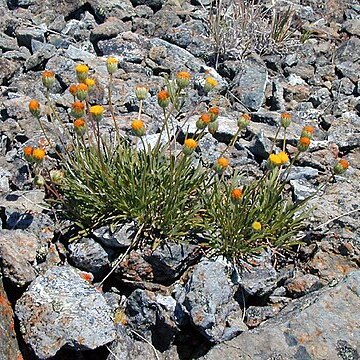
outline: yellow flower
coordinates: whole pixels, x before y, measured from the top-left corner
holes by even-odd
[[[100,105],[95,105],[90,107],[90,113],[95,121],[100,121],[102,118],[104,111],[104,107]]]
[[[204,90],[207,93],[214,89],[214,88],[218,86],[218,81],[212,77],[211,78],[210,76],[205,79]]]
[[[189,155],[195,150],[198,144],[197,143],[194,139],[190,138],[189,138],[184,141],[184,145],[183,150],[184,154]]]
[[[282,165],[286,164],[289,160],[289,158],[286,152],[282,151],[281,152],[277,154],[280,160]]]
[[[109,57],[106,62],[107,70],[109,74],[111,74],[115,73],[118,67],[118,59],[117,59],[113,57]]]
[[[85,83],[88,87],[89,91],[94,87],[96,83],[94,79],[90,78],[86,78],[85,81]]]
[[[42,81],[44,86],[48,89],[50,89],[53,85],[55,81],[55,74],[51,71],[45,70],[42,74]]]
[[[145,135],[146,131],[145,126],[143,121],[139,119],[135,120],[133,120],[131,124],[131,127],[133,131],[136,136],[141,136]]]
[[[242,190],[238,188],[236,188],[232,190],[231,195],[231,199],[235,204],[239,202],[243,194]]]
[[[269,158],[268,159],[270,167],[276,167],[282,165],[282,161],[281,157],[277,154],[270,154]]]
[[[176,82],[179,88],[182,89],[186,88],[189,85],[191,77],[190,73],[186,71],[181,71],[176,74]]]
[[[37,163],[41,163],[45,156],[45,150],[41,148],[35,148],[32,153],[32,157],[35,162]]]
[[[229,165],[229,161],[228,159],[224,157],[220,157],[217,161],[216,165],[215,166],[215,171],[219,173],[220,174],[224,172],[225,170]]]
[[[31,100],[29,103],[29,111],[32,112],[30,113],[36,117],[38,117],[40,114],[40,105],[38,101],[36,100]]]
[[[262,228],[262,224],[260,222],[256,221],[252,223],[252,229],[256,231],[260,231]]]
[[[280,118],[280,122],[281,126],[285,128],[289,127],[291,123],[292,115],[290,113],[286,112],[284,113],[282,113]]]
[[[84,82],[88,76],[89,68],[86,64],[77,64],[75,68],[76,73],[78,81],[80,82]]]
[[[170,95],[168,91],[166,90],[160,90],[157,96],[158,102],[158,103],[160,107],[165,108],[167,107],[170,101]]]

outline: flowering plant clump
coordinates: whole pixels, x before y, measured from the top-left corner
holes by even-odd
[[[108,90],[109,99],[108,106],[90,103],[89,96],[96,83],[90,76],[90,68],[85,64],[78,64],[74,70],[78,82],[71,85],[68,90],[73,95],[73,102],[69,106],[71,127],[65,126],[57,115],[48,93],[55,80],[55,74],[49,71],[43,72],[43,83],[47,93],[48,106],[62,127],[59,137],[62,146],[54,147],[61,168],[45,172],[42,168],[52,141],[48,139],[42,123],[40,102],[33,100],[29,102],[29,110],[44,131],[46,141],[37,147],[27,146],[23,149],[24,158],[34,167],[34,182],[39,186],[45,186],[62,204],[65,216],[73,220],[79,230],[72,240],[91,233],[95,228],[108,224],[112,225],[134,220],[138,228],[136,239],[150,239],[155,247],[160,241],[184,241],[199,235],[214,252],[235,259],[268,246],[283,247],[292,245],[294,236],[302,227],[307,215],[304,209],[307,199],[301,202],[293,202],[285,189],[286,180],[292,166],[299,156],[309,148],[314,131],[310,125],[304,127],[299,139],[296,153],[290,156],[285,147],[287,128],[291,126],[291,113],[281,114],[278,128],[263,176],[246,185],[233,167],[229,150],[251,122],[251,115],[244,113],[237,120],[238,130],[212,166],[206,166],[201,157],[201,140],[207,133],[214,134],[218,131],[220,110],[209,101],[206,105],[207,110],[197,113],[196,130],[191,134],[173,125],[174,119],[182,118],[192,77],[188,71],[180,71],[172,77],[165,77],[164,85],[156,94],[161,122],[155,143],[148,142],[147,135],[152,128],[141,112],[152,92],[148,84],[140,84],[135,87],[134,93],[139,105],[137,116],[127,124],[129,132],[121,132],[114,114],[112,99],[113,76],[118,67],[118,59],[110,57],[106,62],[109,79]],[[203,82],[202,94],[209,95],[217,89],[218,81],[207,75]],[[333,175],[343,174],[350,165],[343,158],[333,167]],[[102,132],[102,123],[109,117],[113,122],[113,135],[106,137]],[[275,147],[280,129],[284,131],[283,149]],[[65,134],[72,146],[62,139]]]

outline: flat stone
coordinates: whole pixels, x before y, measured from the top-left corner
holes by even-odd
[[[0,229],[0,263],[2,271],[4,277],[17,287],[22,287],[32,282],[35,278],[35,271],[33,266],[36,260],[37,251],[39,247],[39,240],[33,235],[23,230],[12,230]]]
[[[15,332],[14,316],[12,308],[10,303],[4,290],[3,285],[2,279],[0,277],[0,342],[0,359],[7,360],[18,359],[18,360],[22,359],[22,357],[18,345]]]
[[[17,41],[13,38],[1,32],[0,35],[0,49],[4,51],[18,50],[19,48]]]
[[[360,331],[359,333],[360,314],[358,310],[360,306],[360,271],[357,270],[347,276],[334,287],[328,287],[315,293],[310,294],[289,304],[276,316],[257,328],[243,333],[231,341],[216,346],[205,356],[200,359],[207,360],[230,359],[248,360],[289,359],[309,360],[314,359],[355,359],[359,358]]]
[[[20,322],[20,327],[24,340],[32,349],[37,357],[41,359],[47,359],[53,357],[62,347],[67,346],[82,350],[94,349],[115,340],[115,330],[113,321],[111,317],[111,310],[102,294],[98,291],[83,278],[80,272],[69,266],[50,268],[45,274],[37,278],[17,302],[15,309],[16,314]]]
[[[267,71],[265,65],[254,59],[249,59],[244,62],[243,66],[239,69],[239,73],[235,77],[233,81],[233,88],[232,90],[235,96],[239,98],[244,105],[248,108],[252,110],[259,110],[263,103],[265,99],[265,89],[267,81],[268,76]]]
[[[242,319],[242,311],[239,305],[234,298],[236,287],[232,283],[226,267],[222,262],[205,260],[196,265],[192,274],[185,287],[185,299],[183,304],[189,313],[191,324],[210,341],[216,343],[231,339],[243,331],[247,328]]]
[[[288,293],[291,297],[296,298],[303,296],[308,293],[315,291],[321,288],[322,284],[320,280],[317,276],[311,274],[307,274],[303,275],[301,274],[290,279],[285,283],[285,287]]]
[[[20,68],[20,64],[14,61],[9,60],[5,58],[1,57],[0,60],[0,85],[1,85],[14,75],[15,72]]]
[[[342,24],[342,28],[351,35],[354,35],[360,37],[360,19],[356,18],[358,19],[351,19],[346,21]]]

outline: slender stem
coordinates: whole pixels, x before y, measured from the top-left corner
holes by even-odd
[[[275,137],[273,141],[271,149],[269,153],[271,154],[273,152],[275,145],[275,144],[277,140],[277,138],[279,134],[281,127],[278,127],[277,131],[275,135]]]
[[[286,147],[286,127],[284,127],[284,134],[283,138],[284,136],[283,141],[283,150],[285,153]]]
[[[120,142],[120,137],[121,139],[120,133],[117,122],[116,121],[113,107],[112,100],[112,96],[113,78],[113,74],[109,74],[108,96],[109,100],[109,109],[113,120],[116,133],[117,141]]]

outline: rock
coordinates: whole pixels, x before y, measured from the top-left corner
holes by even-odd
[[[32,48],[32,41],[35,40],[39,41],[43,43],[44,43],[45,39],[44,35],[46,31],[45,29],[35,28],[20,28],[22,29],[17,29],[16,34],[17,39],[19,46],[26,46],[30,51]]]
[[[280,310],[279,306],[250,306],[246,309],[245,316],[245,324],[250,328],[256,327],[261,324],[261,323],[267,319],[275,316]]]
[[[313,66],[308,64],[306,64],[300,63],[302,64],[298,64],[292,67],[285,68],[285,72],[289,74],[294,74],[300,77],[301,79],[308,80],[314,76],[315,71]]]
[[[2,32],[0,32],[0,49],[6,52],[6,51],[17,50],[19,49],[16,39],[13,38],[7,35]]]
[[[293,278],[288,280],[284,285],[287,291],[288,295],[294,298],[297,298],[309,293],[317,290],[322,287],[320,280],[317,276],[311,274],[307,274],[303,275],[298,275]]]
[[[95,276],[101,276],[108,267],[109,269],[110,263],[108,254],[101,245],[94,240],[89,238],[84,238],[69,245],[70,259],[75,266],[82,270],[90,272]]]
[[[111,311],[102,294],[80,276],[82,274],[69,266],[50,268],[45,274],[37,278],[17,302],[15,309],[16,314],[20,322],[20,327],[24,340],[32,349],[38,358],[47,359],[55,355],[62,347],[67,346],[82,350],[93,349],[113,341],[115,337],[115,328],[110,315]]]
[[[355,59],[360,57],[360,39],[357,37],[351,37],[350,39],[342,43],[337,49],[335,53],[335,64],[338,64],[345,61],[351,61],[352,63],[353,59]]]
[[[9,60],[5,58],[1,57],[0,60],[0,85],[1,85],[14,75],[14,74],[20,67],[20,65],[16,62]]]
[[[267,81],[267,70],[264,64],[252,58],[245,61],[242,67],[239,72],[235,77],[233,81],[233,86],[232,90],[235,96],[248,108],[252,110],[259,110],[263,103],[265,98],[265,89]]]
[[[109,226],[105,226],[97,229],[93,231],[93,234],[96,238],[103,246],[113,248],[126,248],[130,246],[134,237],[136,233],[137,229],[134,222],[126,223],[113,229]]]
[[[353,82],[356,83],[360,78],[360,74],[359,76],[360,70],[360,64],[355,63],[351,61],[345,61],[336,65],[336,70],[338,70],[341,75],[348,78]]]
[[[37,51],[34,51],[33,55],[32,55],[26,60],[25,64],[25,68],[26,70],[30,70],[37,67],[49,59],[53,56],[54,56],[56,49],[54,45],[50,44],[44,44],[40,42],[41,46]],[[34,41],[33,39],[32,44],[36,43],[35,39]]]
[[[234,298],[236,288],[231,282],[225,265],[219,261],[213,261],[205,260],[196,265],[192,274],[185,286],[185,299],[183,304],[189,313],[191,323],[196,329],[210,341],[216,343],[231,339],[243,331],[247,328],[242,319],[242,311],[239,305]]]
[[[90,37],[90,41],[97,43],[98,41],[107,39],[114,38],[121,33],[127,31],[131,30],[131,28],[128,23],[126,23],[121,20],[114,17],[109,17],[105,22],[96,26],[91,32]]]
[[[164,2],[164,0],[134,0],[133,4],[136,6],[141,5],[145,5],[149,7],[154,10],[158,10],[163,6]]]
[[[24,287],[33,281],[36,275],[33,266],[36,260],[37,251],[40,247],[39,240],[33,235],[23,230],[12,230],[0,229],[0,264],[4,278],[11,282],[11,284],[17,287]]]
[[[166,308],[167,303],[162,300],[163,304],[158,302],[154,293],[140,289],[135,289],[128,298],[125,312],[127,316],[128,324],[145,338],[152,342],[155,347],[161,351],[168,349],[173,341],[175,336],[179,331],[175,322],[175,315],[176,301],[170,297],[169,298],[173,301],[170,304],[170,308]]]
[[[4,290],[3,285],[2,279],[0,277],[0,335],[0,359],[7,360],[18,359],[18,360],[22,359],[22,357],[18,345],[15,332],[15,328],[13,311],[10,303]]]
[[[286,307],[276,316],[254,330],[247,331],[227,343],[217,345],[205,356],[200,359],[206,360],[231,359],[255,359],[259,360],[278,359],[355,359],[359,357],[359,344],[360,336],[356,325],[360,323],[360,316],[358,310],[360,303],[360,270],[350,274],[334,287],[328,287],[316,293],[312,293],[300,299],[293,302]]]
[[[360,19],[353,19],[345,21],[342,25],[342,29],[351,35],[356,35],[354,36],[360,37]]]
[[[312,195],[316,193],[316,189],[314,187],[310,182],[305,179],[293,179],[295,180],[290,180],[290,185],[292,186],[293,192],[294,201],[301,201]]]

